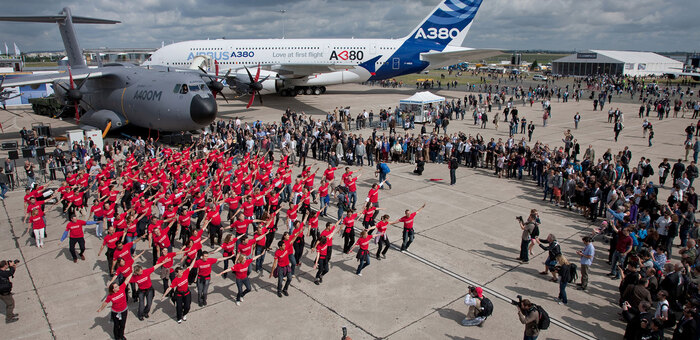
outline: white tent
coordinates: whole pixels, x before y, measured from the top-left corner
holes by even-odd
[[[424,92],[419,92],[408,98],[399,101],[399,106],[400,110],[415,116],[414,122],[419,123],[430,122],[437,113],[439,108],[445,105],[445,98],[431,93],[431,92],[426,91]]]

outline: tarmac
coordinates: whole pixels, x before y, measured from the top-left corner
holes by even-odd
[[[276,279],[250,273],[253,290],[239,307],[234,304],[235,286],[234,280],[213,277],[207,307],[198,307],[195,301],[186,321],[179,325],[174,320],[174,305],[168,300],[161,300],[161,282],[155,274],[152,278],[157,292],[150,318],[139,322],[135,314],[138,303],[130,303],[125,335],[130,339],[178,338],[183,337],[261,339],[317,339],[340,338],[342,326],[353,339],[521,339],[524,327],[518,320],[517,309],[508,302],[519,295],[545,307],[553,324],[539,335],[541,339],[621,339],[625,325],[618,316],[618,282],[608,279],[607,245],[596,241],[597,252],[586,293],[568,286],[569,305],[557,305],[558,284],[539,274],[547,254],[537,247],[528,265],[514,260],[518,256],[521,232],[514,217],[527,214],[531,208],[539,209],[542,220],[541,234],[555,233],[566,256],[577,264],[576,250],[582,249],[581,237],[590,234],[592,226],[576,213],[542,202],[542,191],[530,180],[497,179],[489,170],[460,168],[456,185],[450,186],[447,164],[427,164],[423,176],[413,175],[413,164],[390,164],[392,189],[380,191],[380,206],[394,219],[400,217],[405,209],[415,210],[427,201],[427,206],[415,219],[416,237],[407,254],[392,248],[383,261],[373,258],[361,277],[354,274],[357,263],[354,255],[344,255],[337,247],[343,241],[337,236],[330,270],[319,287],[313,283],[313,258],[307,249],[288,296],[280,299],[275,294]],[[33,244],[23,221],[22,190],[14,190],[0,207],[0,259],[20,259],[13,282],[18,322],[0,325],[2,339],[111,339],[112,329],[108,311],[96,312],[106,291],[106,264],[104,256],[96,257],[101,243],[86,227],[86,261],[71,262],[66,242],[58,242],[66,223],[55,206],[47,208],[48,237],[42,250]],[[650,157],[655,168],[663,157],[683,158],[684,127],[695,122],[687,118],[651,119],[657,134],[652,148],[642,136],[642,120],[636,117],[639,104],[611,103],[625,112],[625,127],[617,144],[613,139],[612,124],[607,123],[607,112],[593,111],[592,101],[557,103],[555,97],[548,127],[542,127],[542,107],[517,105],[521,115],[537,124],[533,139],[559,146],[565,130],[570,128],[583,150],[591,143],[599,159],[608,147],[615,153],[628,145],[632,151],[632,164],[636,164],[641,156]],[[277,121],[286,107],[320,117],[337,106],[350,106],[353,117],[359,110],[395,107],[400,99],[414,94],[415,88],[390,89],[360,85],[331,86],[325,95],[294,97],[264,96],[265,106],[257,104],[247,111],[243,100],[219,101],[221,119],[240,117],[244,121]],[[494,304],[494,314],[480,327],[463,327],[460,323],[468,311],[463,302],[469,284],[480,285]],[[12,109],[12,113],[0,111],[4,129],[0,141],[19,139],[17,130],[34,122],[50,122],[55,133],[75,127],[68,121],[60,121],[30,114],[27,110]],[[469,112],[464,120],[452,121],[447,131],[507,139],[504,123],[497,132],[490,123],[487,129],[477,129]],[[374,179],[373,168],[365,167],[358,183],[358,201],[362,201]],[[394,246],[401,242],[401,225],[390,227],[389,238]],[[438,95],[463,98],[464,91],[438,91]],[[578,130],[573,129],[573,114],[578,111],[583,116]],[[660,198],[668,196],[668,188],[661,188]],[[271,256],[266,257],[265,270],[271,267]],[[366,137],[372,130],[359,131]],[[213,271],[221,272],[221,263]],[[334,205],[329,215],[336,215]],[[143,262],[150,266],[150,256]],[[377,251],[373,243],[369,252]]]

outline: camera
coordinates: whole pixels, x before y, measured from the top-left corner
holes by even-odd
[[[8,258],[7,262],[8,264],[12,263],[16,264],[15,265],[20,263],[20,260],[17,259],[13,260],[9,260]]]
[[[521,222],[525,222],[523,220],[523,216],[517,216],[516,219],[517,220]]]
[[[518,307],[521,305],[522,297],[521,295],[517,295],[517,299],[519,300],[515,301],[517,300],[511,300],[511,304],[515,306],[519,306]]]

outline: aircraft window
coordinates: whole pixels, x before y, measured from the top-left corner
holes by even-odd
[[[173,92],[176,93],[178,93],[180,90],[181,84],[176,84]]]
[[[187,84],[183,84],[181,89],[180,92],[182,94],[187,94],[189,92],[188,87],[188,85]]]

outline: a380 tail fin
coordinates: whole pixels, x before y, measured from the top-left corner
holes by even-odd
[[[85,68],[87,67],[76,37],[73,27],[73,23],[90,24],[115,24],[120,22],[118,21],[84,17],[72,16],[70,10],[67,6],[57,16],[29,16],[7,17],[0,17],[0,21],[30,22],[47,23],[57,23],[60,31],[70,66],[75,69]]]
[[[465,38],[475,16],[483,0],[443,0],[412,32],[405,40],[419,40],[433,42],[443,46],[461,46]]]

